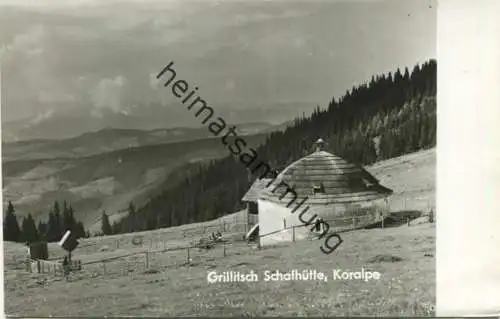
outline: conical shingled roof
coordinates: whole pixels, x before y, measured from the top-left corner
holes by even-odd
[[[318,148],[315,152],[298,160],[290,165],[280,173],[274,182],[267,188],[262,191],[260,198],[279,203],[287,203],[291,197],[290,193],[282,197],[287,191],[287,186],[292,187],[297,194],[297,202],[307,197],[307,205],[319,205],[324,206],[332,204],[345,204],[375,200],[389,196],[393,191],[379,184],[378,180],[360,166],[350,163],[343,159],[330,153],[323,151]]]
[[[266,178],[261,178],[263,179],[258,179],[252,184],[250,188],[244,196],[243,195],[242,201],[249,202],[257,202],[261,193],[263,189],[265,189],[272,179]]]

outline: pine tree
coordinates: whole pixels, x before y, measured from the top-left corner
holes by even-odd
[[[111,227],[112,231],[112,234],[116,234],[120,233],[120,225],[117,221],[113,222]]]
[[[48,242],[53,242],[58,240],[58,231],[56,223],[55,215],[52,211],[50,212],[49,213],[49,217],[48,221],[46,237]]]
[[[63,207],[64,205],[63,212],[63,217],[64,231],[69,230],[73,232],[77,236],[83,237],[83,234],[78,233],[78,231],[76,225],[76,221],[74,217],[74,212],[70,203],[68,207],[65,200]]]
[[[47,224],[46,224],[41,221],[39,221],[37,229],[37,232],[40,240],[47,240]]]
[[[86,232],[84,226],[82,222],[76,221],[78,222],[75,222],[72,232],[73,232],[76,238],[82,238],[86,237]]]
[[[3,224],[3,233],[4,241],[12,241],[17,242],[21,240],[22,235],[17,219],[15,212],[15,209],[11,201],[9,200]]]
[[[130,202],[128,207],[129,219],[128,226],[129,232],[133,232],[137,230],[138,229],[137,217],[135,206],[133,203],[134,202]]]
[[[110,224],[108,215],[104,212],[103,211],[101,220],[102,222],[101,229],[103,234],[106,235],[111,235],[112,233],[112,229]]]
[[[62,216],[62,223],[61,227],[62,233],[64,233],[68,230],[73,230],[72,227],[72,223],[69,216],[69,211],[68,206],[66,200],[63,201]]]
[[[29,244],[38,240],[38,233],[36,227],[35,222],[31,214],[27,214],[29,215],[23,219],[22,226],[23,241]]]
[[[55,241],[60,240],[64,233],[63,222],[61,215],[60,207],[58,201],[55,201],[53,209],[55,225],[54,223],[54,237]]]

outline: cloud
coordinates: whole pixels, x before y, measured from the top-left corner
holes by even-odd
[[[11,43],[6,44],[6,51],[9,51],[13,53],[21,53],[25,54],[30,55],[34,53],[39,53],[43,51],[43,44],[45,40],[49,34],[46,28],[42,25],[36,25],[29,28],[27,32],[22,33],[15,35]]]
[[[123,111],[122,106],[122,98],[123,90],[126,84],[126,79],[120,75],[113,78],[105,78],[99,81],[95,88],[90,92],[93,105],[97,112],[101,109],[107,109],[112,111],[116,113]]]
[[[118,5],[115,1],[83,0],[66,1],[62,0],[0,0],[19,4],[0,11],[0,52],[2,56],[3,87],[7,92],[2,108],[7,109],[8,121],[27,118],[37,118],[39,113],[51,109],[56,113],[79,111],[96,116],[113,117],[121,114],[142,115],[140,108],[155,104],[170,105],[174,99],[156,78],[157,73],[170,61],[174,61],[179,77],[200,88],[200,92],[214,104],[246,105],[250,108],[269,108],[281,102],[296,102],[317,105],[341,93],[354,82],[363,81],[373,74],[392,70],[395,65],[411,65],[434,51],[434,14],[421,13],[423,24],[407,20],[407,9],[392,5],[333,5],[324,1],[311,3],[273,1],[244,3],[232,0],[212,1],[152,1],[126,0]],[[148,113],[164,114],[149,107]]]
[[[158,72],[154,72],[156,73],[150,73],[149,76],[149,83],[151,88],[156,91],[157,90],[158,90],[160,86],[159,85],[160,82],[157,78]]]
[[[49,110],[40,113],[34,118],[25,125],[25,127],[29,127],[37,125],[53,117],[54,113],[54,111],[53,109],[49,109]]]
[[[59,92],[51,91],[40,91],[38,94],[38,101],[42,103],[46,103],[65,102],[73,102],[76,100],[74,96],[68,93]]]

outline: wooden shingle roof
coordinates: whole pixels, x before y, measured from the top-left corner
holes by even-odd
[[[378,180],[361,167],[350,163],[339,157],[330,153],[318,149],[317,151],[294,162],[281,172],[273,183],[267,188],[261,191],[261,198],[267,200],[279,203],[286,202],[291,195],[282,196],[287,192],[286,185],[293,188],[297,194],[298,199],[308,198],[308,204],[324,206],[329,204],[350,203],[375,200],[389,196],[393,191],[379,184]]]
[[[263,189],[267,186],[272,179],[267,178],[263,178],[261,179],[257,179],[252,185],[245,195],[243,196],[242,201],[251,202],[257,202]]]

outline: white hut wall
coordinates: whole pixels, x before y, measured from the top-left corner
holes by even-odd
[[[378,221],[387,214],[386,205],[384,199],[379,201],[360,202],[352,204],[339,204],[326,206],[320,205],[319,206],[313,205],[302,215],[302,220],[314,222],[317,218],[322,218],[328,225],[330,231],[338,231],[360,227],[367,226]],[[308,238],[313,225],[306,226],[299,218],[303,210],[307,205],[292,213],[291,209],[279,204],[265,200],[259,200],[259,226],[262,246],[272,245],[283,242],[293,241],[295,236],[296,241]]]
[[[289,241],[293,241],[293,226],[296,226],[295,231],[295,240],[300,240],[307,237],[309,230],[305,227],[299,227],[304,225],[298,218],[298,211],[292,214],[291,209],[287,208],[286,206],[277,204],[266,200],[259,200],[259,230],[261,238],[260,242],[262,246],[267,246]]]

